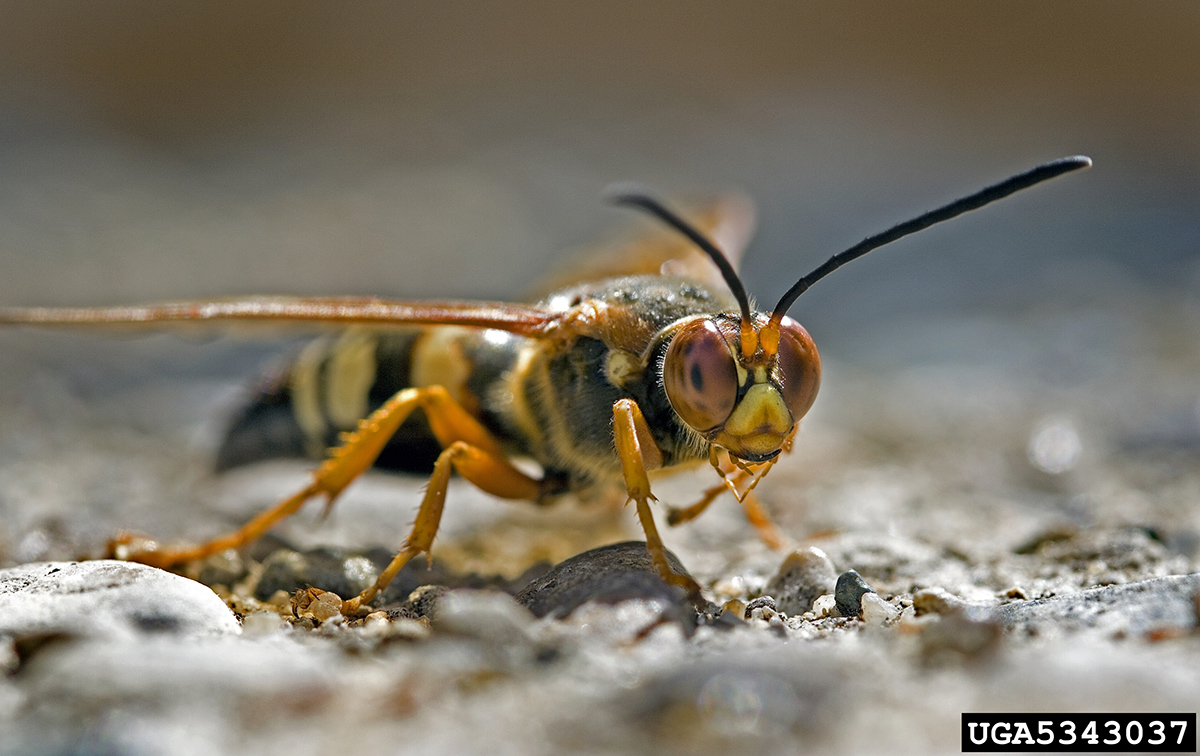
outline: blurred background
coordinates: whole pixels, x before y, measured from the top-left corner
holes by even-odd
[[[673,197],[740,189],[757,201],[760,230],[742,265],[749,290],[767,303],[831,254],[889,225],[1047,159],[1082,152],[1097,165],[889,247],[821,282],[791,310],[816,338],[827,363],[826,387],[813,419],[816,442],[821,427],[863,427],[900,449],[918,435],[954,443],[955,429],[1017,420],[1011,442],[1040,469],[1061,472],[1095,448],[1167,453],[1176,472],[1192,464],[1200,435],[1200,137],[1200,6],[1190,2],[810,3],[633,2],[484,4],[463,2],[179,2],[4,2],[0,47],[0,304],[84,305],[256,292],[515,299],[566,251],[642,221],[602,203],[602,190],[612,180],[640,180]],[[195,427],[211,405],[147,387],[143,375],[236,383],[255,373],[261,354],[153,339],[114,346],[93,336],[20,331],[3,335],[10,360],[3,394],[11,410],[31,422],[82,411],[96,394],[124,394],[123,427]],[[1033,440],[1044,426],[1052,460],[1042,465]],[[20,455],[34,455],[28,436],[9,440]]]

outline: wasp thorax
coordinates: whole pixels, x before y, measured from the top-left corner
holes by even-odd
[[[738,397],[739,383],[735,359],[725,338],[712,320],[704,319],[691,322],[681,328],[673,337],[664,358],[663,371],[664,387],[673,409],[688,426],[700,432],[709,431],[723,424],[733,410]]]

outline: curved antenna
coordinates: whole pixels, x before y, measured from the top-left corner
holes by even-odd
[[[605,194],[613,204],[633,207],[647,212],[680,232],[695,244],[713,260],[737,301],[741,312],[741,346],[743,354],[749,356],[757,349],[758,343],[752,324],[751,306],[744,285],[725,255],[702,233],[642,188],[626,184],[611,186]]]
[[[990,203],[1037,184],[1071,171],[1092,166],[1092,160],[1085,156],[1071,156],[1048,162],[908,221],[898,224],[883,232],[867,238],[856,245],[834,256],[809,274],[803,277],[785,293],[773,311],[768,328],[774,326],[774,331],[794,301],[814,283],[843,265],[891,242]]]

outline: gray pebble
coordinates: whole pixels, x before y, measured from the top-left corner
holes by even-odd
[[[814,601],[820,596],[833,592],[837,574],[832,562],[822,550],[813,547],[794,551],[786,557],[766,587],[765,592],[775,597],[778,611],[788,615],[800,615],[812,609]]]
[[[239,633],[240,627],[235,617],[220,598],[200,583],[156,568],[134,563],[108,560],[81,562],[48,562],[27,564],[0,571],[0,634],[16,637],[55,634],[74,636],[136,636],[140,634],[179,634],[194,635]]]
[[[862,617],[862,595],[875,592],[855,570],[849,570],[837,578],[834,594],[838,610],[844,617]]]

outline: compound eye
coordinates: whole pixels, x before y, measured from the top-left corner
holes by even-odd
[[[794,320],[785,316],[781,324],[778,351],[779,380],[782,396],[795,422],[801,419],[814,403],[820,383],[821,371],[820,357],[808,332]]]
[[[736,403],[738,390],[737,371],[733,354],[715,323],[710,320],[702,320],[685,325],[673,338],[665,356],[663,370],[664,384],[668,398],[674,410],[686,424],[698,431],[709,431],[723,424],[732,412]]]

